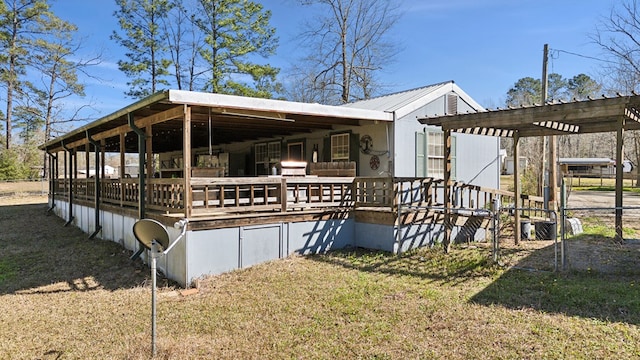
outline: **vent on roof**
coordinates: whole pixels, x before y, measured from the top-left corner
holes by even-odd
[[[458,112],[458,95],[456,94],[447,94],[446,101],[446,114],[450,115],[459,113]]]

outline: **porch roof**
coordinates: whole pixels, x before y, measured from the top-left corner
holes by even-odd
[[[192,147],[203,147],[209,144],[209,119],[211,119],[212,141],[213,145],[246,141],[254,141],[289,135],[309,133],[315,130],[332,130],[336,125],[357,126],[364,122],[385,121],[393,121],[393,113],[383,111],[304,103],[177,90],[167,90],[150,96],[41,145],[41,149],[53,152],[62,150],[65,146],[71,148],[88,143],[87,134],[94,140],[105,140],[105,151],[119,151],[119,134],[132,131],[127,122],[131,113],[137,126],[142,127],[153,124],[153,152],[164,152],[180,150],[182,146],[183,117],[186,105],[191,108],[192,136]],[[137,152],[137,136],[125,136],[125,152]]]
[[[620,120],[625,130],[640,130],[640,95],[629,96],[604,97],[599,99],[591,99],[583,101],[563,102],[522,107],[436,117],[426,117],[417,120],[423,124],[441,126],[443,130],[450,130],[454,132],[494,136],[505,137],[512,137],[517,134],[521,137],[527,137],[607,132],[614,132],[618,129]]]

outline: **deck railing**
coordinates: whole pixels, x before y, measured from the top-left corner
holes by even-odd
[[[318,208],[357,208],[370,207],[387,208],[397,214],[398,208],[435,209],[444,207],[444,180],[431,178],[352,177],[256,177],[222,178],[192,178],[190,187],[191,215],[200,215],[260,211],[297,211]],[[103,203],[123,207],[137,207],[141,193],[145,196],[147,208],[153,211],[185,213],[185,194],[184,179],[147,179],[145,192],[140,192],[138,178],[120,179],[104,179],[100,181],[100,198]],[[503,207],[514,207],[514,193],[507,191],[454,182],[450,189],[452,209],[472,209],[487,208],[495,198],[499,198]],[[68,191],[72,187],[75,199],[90,201],[95,199],[95,179],[76,179],[71,182],[67,179],[57,179],[54,186],[57,196],[68,196]],[[523,211],[523,215],[544,217],[542,197],[522,195],[522,208],[533,209]]]

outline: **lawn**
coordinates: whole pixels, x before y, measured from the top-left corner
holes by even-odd
[[[550,243],[532,242],[519,247],[504,247],[504,267],[491,264],[487,245],[457,246],[446,256],[438,249],[424,249],[399,256],[355,249],[308,257],[297,256],[201,280],[198,293],[184,297],[170,282],[160,281],[158,305],[158,359],[416,359],[420,358],[473,359],[531,359],[552,358],[581,359],[640,358],[640,270],[633,267],[622,273],[525,271],[516,267],[541,251],[548,251]],[[64,228],[64,220],[46,214],[46,204],[24,198],[5,202],[0,208],[0,359],[149,359],[150,350],[150,294],[148,269],[138,261],[129,261],[129,253],[113,242],[86,239],[88,235],[73,227]]]

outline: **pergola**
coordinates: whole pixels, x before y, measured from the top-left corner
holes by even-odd
[[[623,166],[624,130],[640,130],[640,95],[629,96],[604,97],[582,101],[564,102],[479,112],[418,119],[421,124],[440,126],[444,132],[445,152],[445,220],[447,230],[445,237],[445,249],[448,250],[451,235],[450,218],[451,198],[449,192],[451,181],[451,132],[513,138],[514,176],[514,187],[515,207],[520,209],[519,150],[519,138],[608,132],[616,132],[615,228],[617,240],[622,241]],[[550,199],[555,201],[557,190],[555,158],[552,154],[553,161],[550,177],[551,192]],[[516,225],[515,230],[516,242],[520,237],[520,226]],[[519,211],[515,211],[515,223],[519,225],[520,219]]]

